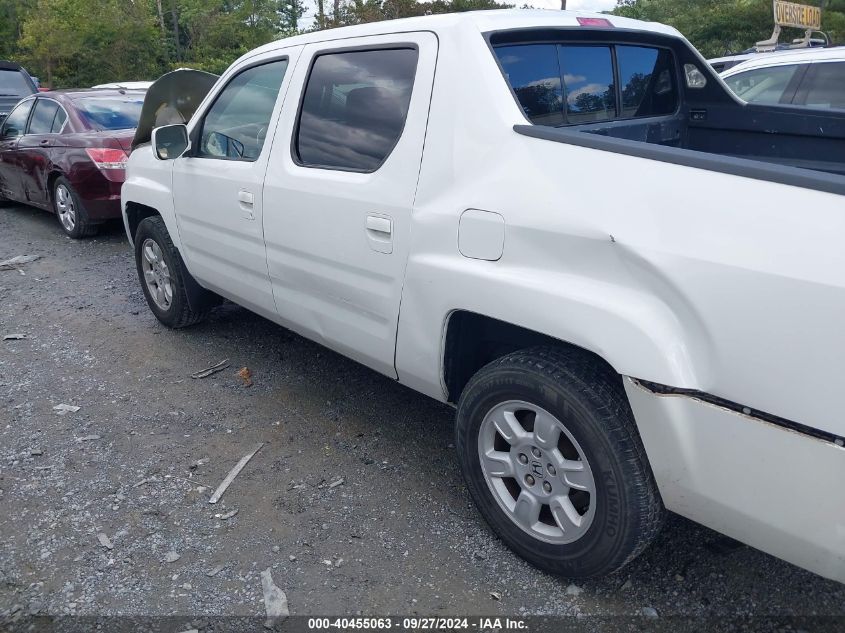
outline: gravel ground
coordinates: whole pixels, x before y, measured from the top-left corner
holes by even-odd
[[[0,334],[23,333],[26,339],[0,341],[0,622],[25,621],[30,614],[123,615],[264,615],[260,571],[271,568],[274,582],[287,593],[291,614],[456,614],[602,616],[686,616],[712,623],[720,617],[824,616],[845,626],[845,586],[822,579],[673,515],[653,547],[621,573],[601,580],[573,584],[538,571],[521,561],[492,536],[470,502],[452,453],[452,410],[234,305],[219,307],[207,322],[185,331],[170,331],[158,323],[145,305],[122,226],[110,226],[97,238],[81,241],[66,239],[51,215],[22,206],[0,208],[0,260],[27,253],[41,257],[18,271],[0,271]],[[263,446],[215,506],[207,501],[234,464],[262,442]],[[228,357],[232,367],[207,379],[191,380],[190,374]],[[248,366],[254,383],[247,388],[235,371]],[[81,408],[60,416],[52,407],[64,403]]]

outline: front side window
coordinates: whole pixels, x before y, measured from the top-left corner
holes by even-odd
[[[742,99],[748,102],[767,104],[776,104],[780,103],[787,88],[799,67],[798,65],[784,65],[757,69],[741,72],[726,78],[725,81],[732,91]]]
[[[50,133],[53,127],[54,120],[59,108],[56,102],[46,99],[38,99],[35,106],[29,125],[29,134],[37,135]]]
[[[5,138],[23,136],[25,132],[28,116],[35,100],[28,100],[18,105],[6,118],[3,124],[2,136]]]
[[[224,87],[207,113],[203,122],[198,151],[196,155],[200,157],[254,161],[259,157],[265,141],[273,111],[289,60],[283,59],[247,69],[236,76]]]
[[[306,85],[295,140],[295,151],[298,162],[304,166],[367,172],[375,171],[386,159],[400,138],[408,112],[419,52],[415,49],[401,48],[330,53],[318,56],[314,62]]]
[[[826,62],[814,64],[812,79],[805,100],[805,106],[821,109],[845,109],[845,62]]]

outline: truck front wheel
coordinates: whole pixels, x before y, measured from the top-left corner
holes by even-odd
[[[171,328],[183,328],[202,321],[207,315],[208,309],[195,309],[188,298],[187,285],[190,275],[170,237],[163,219],[159,216],[151,216],[141,221],[135,235],[135,255],[137,271],[148,305],[159,321]]]
[[[665,512],[619,378],[584,352],[539,348],[509,354],[485,366],[471,379],[461,395],[457,413],[456,443],[460,464],[470,492],[482,514],[497,535],[519,555],[543,570],[571,578],[586,578],[604,575],[620,569],[642,552],[659,532]]]

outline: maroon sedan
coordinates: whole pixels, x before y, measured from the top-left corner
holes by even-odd
[[[125,175],[125,164],[145,95],[143,91],[117,90],[48,91],[26,98],[17,104],[0,126],[0,198],[24,203],[55,212],[64,231],[73,239],[93,235],[102,221],[121,216],[120,191]]]

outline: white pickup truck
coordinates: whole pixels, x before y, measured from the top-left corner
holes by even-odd
[[[189,123],[139,129],[123,189],[124,219],[150,309],[168,327],[191,326],[224,297],[457,409],[456,448],[466,483],[486,521],[511,548],[538,567],[569,577],[590,577],[616,571],[643,551],[660,528],[667,509],[817,573],[845,583],[845,415],[841,411],[845,364],[845,117],[786,106],[749,105],[737,99],[690,44],[673,28],[611,16],[558,11],[493,11],[398,20],[311,33],[267,44],[236,61],[203,97]],[[168,110],[148,97],[145,111]]]

